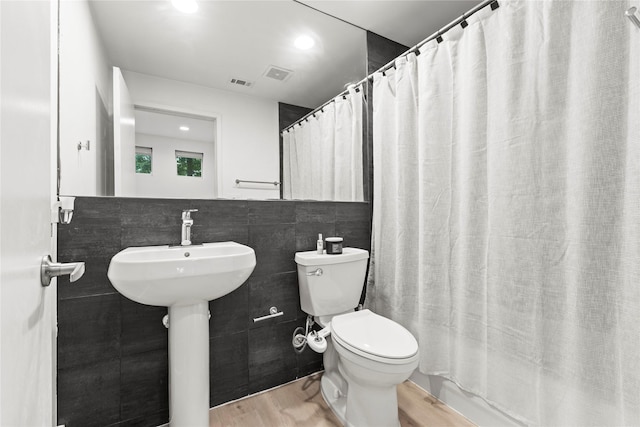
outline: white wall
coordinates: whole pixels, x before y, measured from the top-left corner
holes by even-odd
[[[137,196],[135,185],[135,114],[133,101],[131,97],[126,83],[119,68],[113,66],[113,117],[114,129],[113,136],[114,180],[114,195],[120,197],[133,197]]]
[[[152,174],[142,174],[136,173],[135,181],[136,193],[138,197],[146,197],[197,198],[215,198],[215,177],[214,148],[213,143],[197,141],[182,140],[140,133],[136,133],[136,146],[152,148]],[[203,153],[202,177],[189,177],[177,175],[175,156],[175,150]]]
[[[101,101],[111,115],[111,69],[105,50],[94,25],[87,0],[60,1],[60,109],[60,157],[62,172],[60,194],[92,196],[103,195],[105,183],[97,178],[99,169],[105,163],[97,154],[106,151],[99,144],[106,140],[98,134],[100,112],[97,107]],[[90,150],[77,150],[78,141],[91,141]]]
[[[235,185],[235,179],[266,181],[279,181],[279,142],[277,102],[161,78],[122,70],[134,104],[213,117],[217,118],[218,135],[216,152],[219,162],[218,198],[252,198],[256,199],[279,198],[279,188],[272,185]]]

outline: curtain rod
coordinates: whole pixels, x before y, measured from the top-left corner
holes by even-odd
[[[345,97],[348,93],[348,89],[346,89],[338,94],[338,95],[332,98],[310,112],[305,115],[304,116],[282,130],[281,133],[282,134],[292,128],[299,123],[306,120],[310,116],[314,115],[332,102],[334,102],[337,98],[341,97]],[[354,84],[356,93],[362,89],[359,86],[366,81],[366,78]],[[350,83],[349,86],[353,86]]]
[[[437,41],[442,42],[441,36],[454,27],[459,24],[466,23],[466,19],[488,6],[491,6],[492,10],[498,9],[499,5],[498,0],[484,0],[484,1],[451,22],[406,51],[395,58],[374,72],[368,75],[361,80],[352,85],[356,87],[364,83],[373,78],[374,74],[385,71],[394,66],[396,59],[406,56],[416,51],[425,44],[434,39],[441,39]],[[281,131],[282,134],[321,110],[340,96],[345,96],[348,92],[348,88],[324,103]],[[467,26],[463,24],[463,28]]]

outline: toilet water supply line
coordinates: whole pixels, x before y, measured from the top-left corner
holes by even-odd
[[[319,331],[311,330],[311,329],[315,322],[312,315],[308,315],[306,321],[305,328],[298,327],[294,330],[292,342],[295,351],[299,354],[303,352],[308,344],[312,350],[318,353],[324,353],[327,348],[326,336],[330,335],[330,322],[326,327]]]
[[[296,328],[293,333],[292,344],[295,352],[299,354],[304,351],[307,345],[307,337],[314,323],[313,316],[308,315],[306,319],[305,328],[299,327]]]

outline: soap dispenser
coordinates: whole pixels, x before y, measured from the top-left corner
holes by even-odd
[[[320,255],[324,254],[323,253],[323,238],[321,233],[318,234],[317,247],[317,253]]]

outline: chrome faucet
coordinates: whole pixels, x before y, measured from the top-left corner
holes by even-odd
[[[193,224],[193,220],[191,217],[191,212],[197,212],[197,209],[182,210],[182,219],[181,242],[181,246],[187,246],[191,245],[191,228]]]

